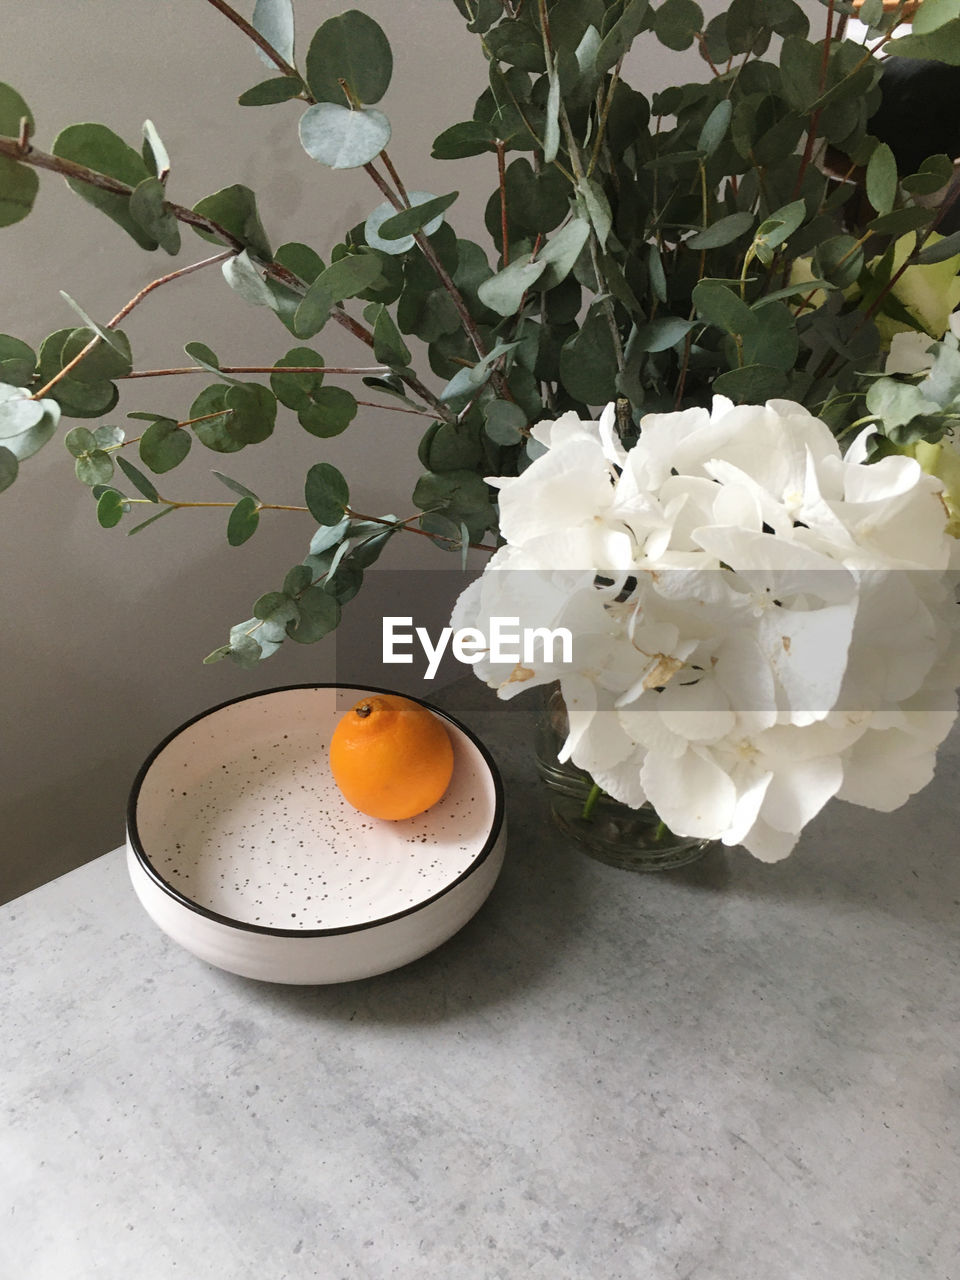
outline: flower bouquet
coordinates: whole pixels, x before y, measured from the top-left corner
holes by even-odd
[[[312,643],[330,634],[385,545],[412,532],[466,561],[471,547],[497,556],[459,611],[482,611],[536,580],[512,613],[570,617],[578,641],[575,671],[562,676],[571,727],[565,750],[602,788],[636,806],[650,801],[669,826],[779,856],[829,795],[890,801],[921,784],[951,714],[946,522],[956,532],[954,426],[960,411],[960,361],[955,336],[930,316],[931,294],[941,308],[958,272],[960,237],[945,221],[957,193],[949,154],[907,163],[871,129],[888,56],[960,63],[960,21],[951,5],[898,6],[867,0],[858,8],[867,42],[846,38],[850,4],[825,0],[815,27],[796,0],[732,0],[709,20],[692,0],[453,0],[489,81],[468,119],[454,120],[433,140],[428,179],[406,180],[389,155],[392,54],[387,32],[357,9],[329,16],[311,36],[297,30],[293,0],[256,0],[249,17],[226,0],[207,0],[271,70],[239,97],[240,108],[284,115],[302,143],[304,166],[363,171],[371,185],[363,220],[316,245],[284,240],[254,191],[241,182],[204,194],[179,190],[175,159],[148,118],[135,145],[100,123],[74,123],[41,148],[29,104],[13,85],[0,85],[0,227],[27,218],[49,171],[144,251],[179,259],[115,309],[66,298],[71,320],[45,337],[0,334],[0,491],[74,418],[62,441],[101,526],[162,536],[161,518],[187,519],[195,507],[225,507],[224,538],[234,548],[254,538],[264,512],[294,512],[312,525],[298,552],[207,659],[252,667],[288,642]],[[153,370],[122,328],[127,315],[173,281],[199,271],[237,305],[273,313],[283,352],[244,367],[190,339],[187,368]],[[371,403],[421,425],[411,514],[366,511],[324,442],[345,432]],[[316,460],[288,492],[264,495],[256,481],[213,470],[215,495],[201,501],[177,498],[175,471],[202,456],[283,449],[283,419],[316,440]],[[443,161],[470,159],[491,181],[480,241],[457,234],[459,193],[444,188]],[[137,380],[162,373],[204,377],[173,415],[136,399]],[[363,354],[356,366],[327,365],[314,343],[328,325],[347,331]],[[641,68],[649,57],[676,59],[671,87],[647,93]],[[485,673],[508,692],[559,674],[540,663],[529,674]],[[200,258],[185,245],[194,234],[207,243]]]
[[[802,828],[834,796],[884,811],[897,807],[932,778],[936,749],[955,721],[960,667],[957,606],[949,570],[960,568],[957,540],[948,535],[942,484],[913,458],[892,455],[867,465],[868,427],[843,455],[829,428],[799,405],[788,400],[738,406],[717,395],[711,408],[644,416],[638,442],[627,451],[617,438],[613,405],[593,424],[570,414],[533,428],[543,452],[520,477],[497,480],[504,545],[457,603],[454,622],[489,632],[491,617],[515,616],[526,633],[551,636],[564,627],[574,638],[569,662],[552,649],[509,668],[482,657],[476,671],[506,699],[525,688],[559,680],[569,729],[559,754],[591,776],[595,787],[634,809],[647,805],[679,836],[743,846],[762,860],[775,861],[790,853]]]

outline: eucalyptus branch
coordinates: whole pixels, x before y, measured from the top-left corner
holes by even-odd
[[[506,192],[505,161],[505,143],[498,139],[496,145],[500,207],[502,251],[502,263],[505,268],[509,264],[508,219]]]
[[[83,165],[39,151],[18,138],[0,136],[0,154],[20,162],[57,173],[66,178],[81,182],[118,195],[130,197],[134,187]],[[187,208],[165,200],[163,205],[178,221],[215,236],[229,246],[232,252],[239,253],[245,248],[244,244],[218,223]],[[439,418],[449,422],[454,421],[454,416],[443,402],[411,372],[404,370],[397,375],[405,385],[431,407]],[[372,349],[374,343],[373,333],[348,314],[340,303],[331,311],[331,318]],[[277,263],[267,263],[262,267],[267,274],[299,293],[306,293],[306,287],[297,276]]]
[[[283,74],[290,77],[300,79],[299,72],[285,60],[273,46],[245,19],[223,0],[208,0],[208,2],[238,27],[269,57]]]
[[[818,133],[822,107],[817,107],[810,117],[804,149],[793,190],[793,199],[798,196],[805,175],[811,160]],[[828,6],[825,35],[819,82],[819,94],[821,98],[825,92],[833,34],[833,25],[835,0],[828,0]]]
[[[234,256],[234,252],[230,250],[194,263],[156,279],[140,290],[106,325],[105,329],[113,329],[147,296],[157,288],[210,265],[222,262]],[[104,340],[96,333],[79,353],[74,357],[30,398],[37,400],[42,399],[59,381],[70,373],[89,354]]]
[[[621,58],[616,64],[613,70],[602,107],[600,108],[596,134],[589,163],[585,174],[589,178],[592,174],[598,162],[603,142],[608,119],[619,78],[623,59]]]
[[[597,289],[611,335],[618,370],[622,372],[625,366],[624,352],[617,324],[614,307],[600,266],[596,233],[591,223],[588,242],[592,266],[597,282]],[[576,187],[586,180],[582,160],[565,104],[561,99],[559,110],[559,121],[565,140]],[[552,76],[556,73],[546,0],[538,0],[545,61],[548,73]]]
[[[434,541],[455,542],[453,538],[448,538],[441,534],[435,534],[427,530],[414,527],[410,522],[420,518],[425,512],[418,512],[411,516],[399,521],[370,515],[358,512],[347,506],[344,513],[349,517],[360,521],[369,522],[427,537]],[[472,549],[493,553],[498,549],[482,543],[468,542],[467,545]]]

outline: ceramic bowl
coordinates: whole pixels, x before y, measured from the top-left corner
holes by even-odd
[[[133,785],[127,813],[127,859],[132,882],[143,906],[162,930],[201,959],[238,975],[280,983],[323,984],[369,977],[404,965],[445,942],[473,916],[492,889],[502,863],[506,840],[502,780],[488,751],[468,729],[439,710],[454,745],[455,767],[448,793],[424,814],[398,823],[369,818],[347,805],[330,776],[326,752],[336,723],[364,694],[390,691],[331,685],[305,685],[248,695],[206,711],[170,734],[146,759]]]

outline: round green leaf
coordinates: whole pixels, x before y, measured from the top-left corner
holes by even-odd
[[[86,383],[101,383],[125,376],[132,370],[132,355],[129,342],[124,333],[116,329],[110,333],[116,345],[109,345],[102,341],[92,348],[69,374],[70,379]],[[69,334],[61,350],[61,367],[65,366],[78,355],[97,335],[89,328],[77,328]]]
[[[17,478],[19,466],[16,455],[7,447],[0,445],[0,493],[10,487]]]
[[[725,372],[714,380],[713,389],[718,393],[728,397],[736,403],[756,404],[785,395],[789,384],[785,373],[778,369],[759,364],[752,364]]]
[[[252,20],[254,28],[280,55],[287,63],[292,63],[294,56],[294,41],[295,33],[294,10],[292,0],[256,0]],[[262,60],[269,65],[273,65],[273,61],[266,52],[257,48]]]
[[[227,428],[233,414],[227,417],[226,406],[226,395],[229,388],[223,384],[213,384],[203,390],[191,406],[188,415],[190,419],[205,418],[205,421],[196,422],[192,429],[197,437],[204,446],[214,451],[224,453],[236,452],[244,447],[244,443],[232,437]],[[210,414],[223,414],[210,419]]]
[[[484,408],[484,429],[491,440],[502,445],[510,445],[518,443],[527,424],[526,414],[519,406],[511,402],[502,400],[490,400]]]
[[[83,165],[112,177],[134,188],[151,175],[141,155],[107,127],[96,123],[83,123],[68,126],[55,139],[52,149],[54,155]],[[144,249],[155,250],[159,242],[145,230],[131,213],[129,196],[107,191],[76,179],[68,179],[68,185],[84,200],[100,210],[117,223]]]
[[[113,409],[119,400],[118,388],[110,381],[85,382],[69,376],[62,379],[51,389],[50,394],[59,404],[67,416],[87,418],[99,417]]]
[[[157,177],[150,175],[137,185],[129,200],[129,213],[141,226],[147,234],[157,241],[168,254],[175,255],[179,252],[181,241],[179,226],[175,217],[165,205],[166,194],[163,184]]]
[[[703,13],[694,0],[665,0],[654,16],[654,31],[659,41],[671,50],[682,51],[692,44],[697,32],[702,31],[704,24]]]
[[[830,238],[818,245],[814,252],[812,267],[814,273],[838,288],[843,289],[848,287],[856,281],[860,274],[864,259],[863,250],[852,236],[841,235]]]
[[[25,218],[32,208],[39,188],[39,179],[35,170],[5,156],[0,156],[0,227],[10,226]]]
[[[174,469],[189,453],[192,442],[190,434],[171,419],[160,418],[154,421],[143,433],[139,442],[139,457],[155,473],[162,474]]]
[[[287,635],[297,643],[305,644],[314,643],[336,628],[340,619],[340,606],[336,598],[320,586],[314,585],[302,592],[298,600],[300,615],[298,620],[287,625]]]
[[[78,480],[91,487],[109,483],[113,477],[114,469],[113,460],[110,455],[102,450],[97,449],[77,457],[75,464],[75,470]]]
[[[69,430],[64,438],[64,444],[69,453],[75,458],[79,458],[97,448],[97,441],[92,431],[84,427],[77,427]]]
[[[320,102],[306,110],[300,121],[299,132],[302,145],[312,158],[334,169],[361,167],[375,159],[388,144],[391,136],[391,128],[387,117],[373,108],[354,110],[329,102]]]
[[[312,402],[312,398],[322,386],[324,377],[323,373],[309,374],[278,374],[270,375],[270,385],[276,397],[285,407],[298,411],[309,406]],[[300,346],[292,349],[275,362],[275,368],[323,367],[324,362],[323,357],[312,349]]]
[[[262,442],[273,433],[276,416],[276,399],[268,388],[252,382],[229,387],[224,398],[225,408],[234,411],[226,424],[226,431],[235,440],[245,445]]]
[[[26,216],[32,207],[39,185],[39,180],[36,171],[7,157],[0,157],[0,227],[14,224]],[[0,83],[0,134],[15,137],[19,135],[21,119],[26,118],[32,128],[34,122],[32,114],[24,99],[12,87]]]
[[[115,489],[107,488],[99,496],[97,503],[97,518],[100,525],[104,528],[111,528],[116,526],[120,521],[124,513],[124,502],[121,494]]]
[[[887,214],[892,210],[896,198],[898,177],[896,161],[890,146],[881,142],[873,149],[867,166],[865,179],[867,198],[878,214]]]
[[[23,387],[30,383],[37,363],[37,358],[32,348],[18,338],[0,333],[0,380],[11,385]]]
[[[256,533],[259,522],[259,513],[257,500],[249,496],[243,496],[232,509],[228,520],[227,533],[228,542],[232,546],[240,546]]]
[[[312,403],[298,411],[298,418],[301,426],[308,432],[316,437],[325,438],[336,436],[345,430],[357,413],[357,402],[351,393],[344,388],[330,386],[321,388],[315,393]]]
[[[360,11],[350,10],[323,23],[313,37],[306,57],[306,79],[312,95],[319,103],[344,103],[344,93],[339,81],[344,80],[354,97],[364,104],[379,102],[391,81],[393,63],[390,45],[385,33],[375,21]]]
[[[320,525],[335,525],[342,519],[349,500],[349,488],[343,475],[333,465],[326,463],[318,463],[311,467],[307,475],[305,485],[305,499],[307,507]]]
[[[223,228],[259,258],[269,261],[271,257],[270,245],[260,219],[254,192],[243,184],[236,184],[220,190],[200,200],[194,207],[194,212],[206,217]],[[213,243],[222,244],[222,239],[215,234],[195,228],[201,237]]]

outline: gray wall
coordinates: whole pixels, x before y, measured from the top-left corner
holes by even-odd
[[[303,649],[290,645],[252,674],[225,663],[205,668],[200,661],[302,555],[311,527],[302,515],[265,515],[258,535],[241,550],[226,546],[224,512],[184,512],[133,538],[97,528],[90,496],[73,478],[70,459],[57,441],[25,466],[21,480],[0,498],[2,593],[0,637],[0,901],[10,898],[121,843],[124,798],[139,762],[164,733],[204,707],[258,687],[334,678],[334,641]],[[256,189],[272,243],[301,238],[323,252],[381,200],[363,172],[331,173],[307,159],[296,140],[297,104],[247,110],[235,106],[236,95],[269,74],[243,36],[203,0],[34,1],[4,7],[0,78],[20,89],[37,117],[36,145],[47,150],[60,128],[79,120],[99,120],[136,143],[144,117],[153,119],[173,158],[170,195],[185,205],[238,180]],[[144,252],[54,175],[44,173],[37,207],[25,222],[0,232],[0,329],[37,345],[45,335],[74,321],[59,288],[104,322],[152,278],[214,251],[187,230],[179,259]],[[492,162],[431,162],[430,141],[440,129],[468,115],[485,82],[485,68],[451,0],[362,0],[361,7],[385,27],[395,48],[395,80],[383,104],[393,123],[392,155],[411,189],[462,192],[455,219],[459,233],[482,239],[481,210],[496,177]],[[272,445],[221,458],[196,447],[190,462],[162,482],[161,492],[180,498],[230,498],[207,473],[215,466],[246,482],[270,500],[297,503],[305,468],[324,457],[343,467],[354,482],[353,501],[363,510],[408,514],[421,420],[366,409],[342,438],[317,442],[288,420]],[[141,368],[183,364],[182,343],[201,338],[231,364],[270,364],[295,343],[270,315],[237,300],[213,269],[162,288],[125,322]],[[131,409],[150,408],[183,418],[203,379],[167,378],[128,384],[112,422]],[[695,53],[672,56],[648,40],[631,67],[633,83],[647,90],[703,73]],[[330,362],[369,363],[369,353],[332,326],[313,343]],[[443,557],[413,537],[395,540],[386,563],[449,567]],[[301,53],[317,24],[348,5],[298,0]],[[435,592],[442,613],[450,593],[446,577]],[[710,0],[708,16],[724,6]]]

